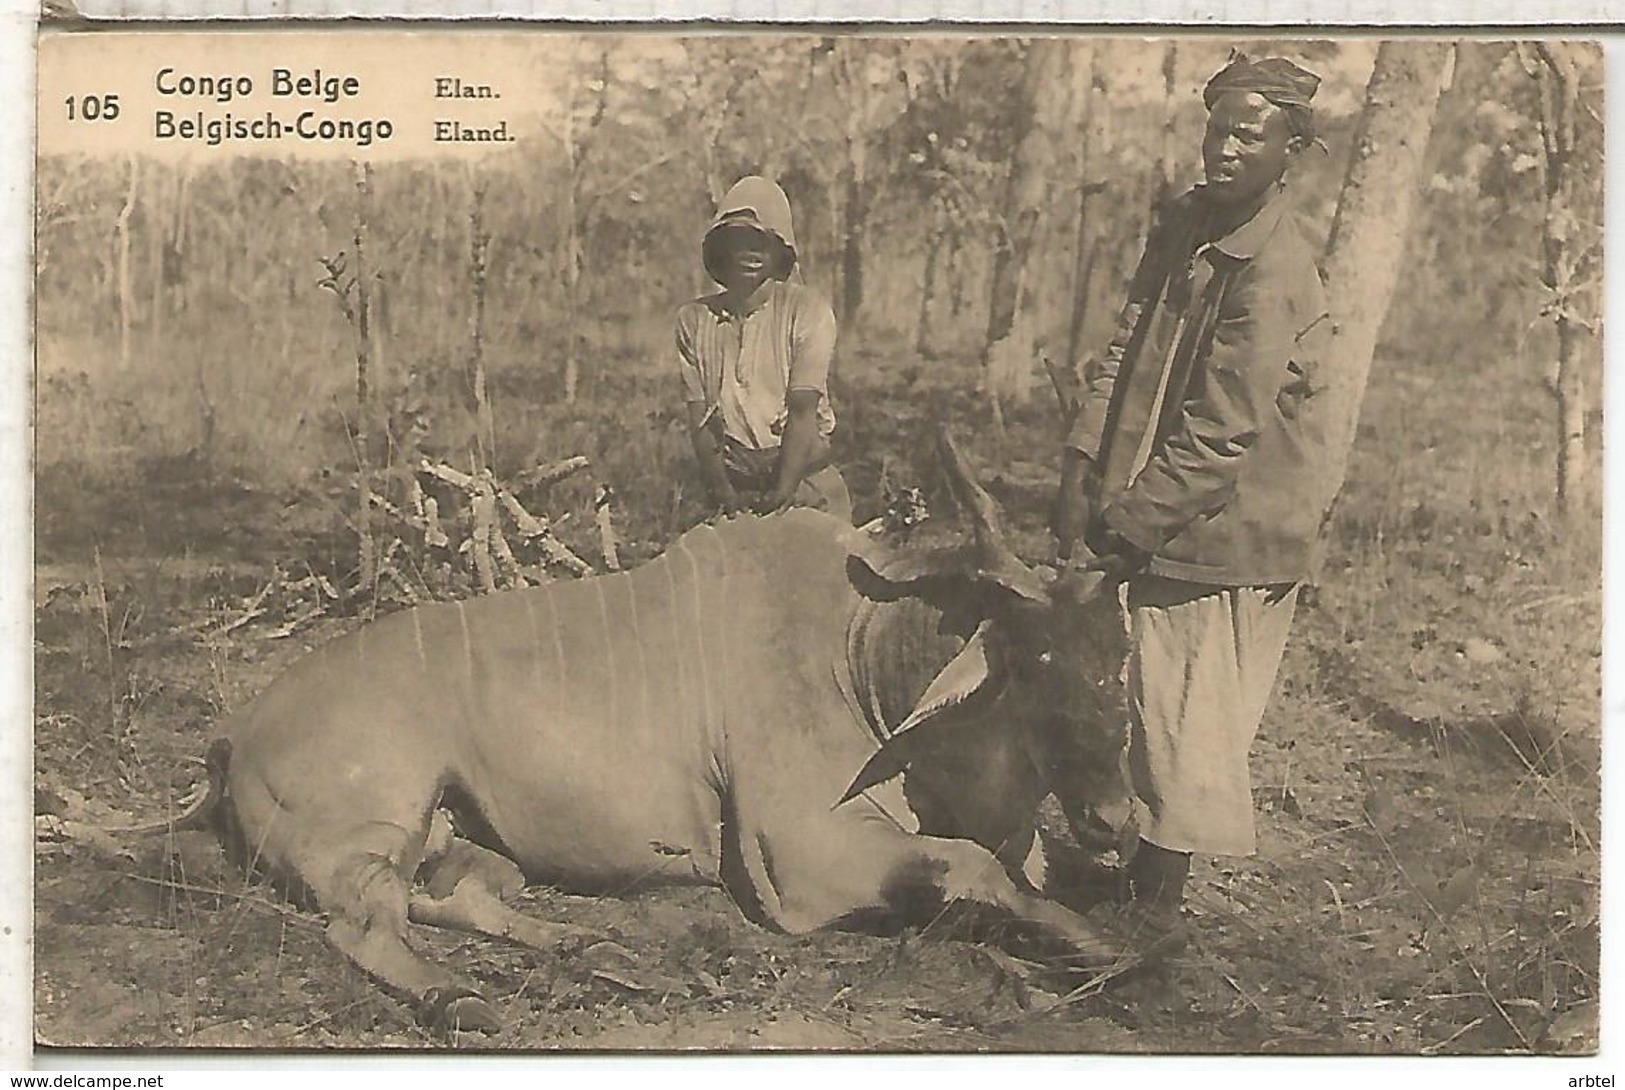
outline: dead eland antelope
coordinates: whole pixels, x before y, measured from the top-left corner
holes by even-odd
[[[585,893],[652,883],[719,883],[751,920],[796,934],[887,913],[932,917],[948,901],[990,905],[1063,946],[1080,966],[1125,965],[1129,954],[1076,913],[1035,893],[1022,874],[1036,855],[1036,807],[1053,790],[1070,813],[1121,802],[1124,723],[1117,682],[1123,639],[1115,598],[1026,566],[1008,546],[997,509],[944,435],[940,441],[949,482],[974,531],[974,544],[944,549],[890,547],[826,514],[803,509],[700,526],[636,570],[401,611],[312,652],[227,723],[209,751],[210,786],[180,823],[215,820],[241,862],[280,881],[327,913],[329,942],[436,1026],[495,1031],[498,1013],[473,987],[408,945],[409,920],[549,947],[580,932],[526,916],[503,903],[530,879]]]

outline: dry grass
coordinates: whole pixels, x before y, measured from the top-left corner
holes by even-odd
[[[719,894],[665,893],[595,901],[538,890],[531,911],[608,925],[631,958],[613,966],[431,934],[424,941],[486,985],[512,1021],[498,1047],[754,1046],[1344,1052],[1542,1051],[1572,1048],[1594,1030],[1599,966],[1600,512],[1557,526],[1550,511],[1551,408],[1539,376],[1515,357],[1435,358],[1418,349],[1378,359],[1350,482],[1332,528],[1327,567],[1305,606],[1254,759],[1262,849],[1256,859],[1203,862],[1191,893],[1198,943],[1165,989],[1130,981],[1066,998],[1076,984],[997,959],[972,944],[842,935],[792,940],[749,928]],[[139,342],[127,372],[105,335],[45,329],[39,343],[37,762],[44,810],[98,802],[150,817],[184,789],[170,780],[177,759],[200,752],[213,722],[349,618],[290,625],[300,601],[262,595],[272,565],[346,584],[351,571],[353,334],[313,285],[282,308],[196,313]],[[436,1043],[321,944],[318,921],[278,903],[195,843],[154,846],[133,862],[72,843],[45,845],[38,865],[37,1000],[42,1034],[58,1042],[416,1047]],[[615,488],[624,559],[654,555],[700,512],[667,348],[669,309],[650,302],[637,319],[596,321],[583,331],[587,381],[578,404],[560,405],[555,343],[513,322],[493,324],[484,341],[500,477],[580,452],[594,472],[548,491],[545,506],[567,544],[595,556],[594,483]],[[918,432],[930,412],[950,420],[1031,554],[1048,549],[1042,519],[1055,474],[1057,419],[1047,399],[1006,407],[1007,441],[992,439],[972,353],[946,335],[930,360],[912,351],[912,316],[898,311],[848,331],[839,374],[839,447],[861,519],[876,514],[883,486],[919,485],[943,509]],[[389,471],[407,410],[429,418],[427,453],[466,469],[475,427],[459,362],[456,282],[400,305],[379,367],[372,465]]]
[[[1263,847],[1258,858],[1200,865],[1190,901],[1199,940],[1167,990],[1129,983],[1060,1003],[1075,983],[1013,973],[971,945],[850,936],[779,939],[746,926],[718,894],[652,894],[599,902],[538,890],[530,910],[564,919],[607,920],[632,960],[607,967],[440,935],[426,941],[489,988],[513,1021],[497,1047],[756,1046],[1162,1050],[1334,1052],[1546,1051],[1584,1044],[1597,998],[1597,533],[1547,531],[1536,420],[1514,432],[1517,375],[1506,375],[1507,403],[1469,418],[1407,387],[1415,360],[1379,370],[1354,475],[1314,604],[1305,608],[1254,760]],[[322,946],[316,923],[205,859],[180,872],[166,851],[122,863],[54,849],[40,859],[40,1025],[51,1039],[157,1043],[418,1047],[435,1043]],[[302,547],[299,536],[247,536],[194,562],[87,555],[89,541],[129,542],[128,512],[106,506],[92,522],[60,527],[43,559],[77,566],[44,575],[40,625],[40,779],[149,815],[179,789],[165,779],[177,756],[198,752],[211,723],[341,621],[271,640],[275,616],[212,638],[262,586],[268,550]],[[985,441],[966,361],[929,367],[854,357],[846,446],[862,510],[880,481],[931,483],[929,467],[911,462],[909,434],[928,404],[947,407],[1028,547],[1039,550],[1054,423],[1041,403],[1011,415],[1012,441],[1001,454]],[[685,464],[654,374],[628,370],[613,395],[568,412],[525,397],[523,375],[493,375],[505,446],[535,427],[562,449],[595,453],[624,503],[635,555],[658,549],[695,510],[681,493]],[[211,501],[208,481],[173,476],[162,516]],[[225,512],[251,530],[299,511],[252,500]],[[1507,732],[1522,717],[1535,740],[1563,736],[1563,762]],[[560,494],[590,534],[590,494]]]

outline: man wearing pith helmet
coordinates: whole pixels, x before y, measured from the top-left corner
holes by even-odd
[[[1320,78],[1282,57],[1253,60],[1238,54],[1205,85],[1203,100],[1209,112],[1201,150],[1205,181],[1168,202],[1156,217],[1107,353],[1086,368],[1086,390],[1065,442],[1054,522],[1060,555],[1074,566],[1094,565],[1125,577],[1131,651],[1128,672],[1131,724],[1127,761],[1137,800],[1138,845],[1127,862],[1133,924],[1156,949],[1175,950],[1185,938],[1180,909],[1192,854],[1249,855],[1255,850],[1248,753],[1275,681],[1301,581],[1310,574],[1322,513],[1333,490],[1325,425],[1331,414],[1318,370],[1331,326],[1314,248],[1294,216],[1290,181],[1304,151],[1317,141],[1311,105]]]

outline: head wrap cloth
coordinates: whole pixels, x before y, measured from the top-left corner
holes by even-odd
[[[1203,89],[1203,103],[1210,111],[1222,95],[1233,92],[1257,94],[1285,111],[1293,133],[1306,141],[1314,141],[1316,137],[1311,102],[1321,81],[1320,77],[1283,58],[1275,57],[1253,60],[1237,51],[1227,65],[1212,77]]]
[[[721,283],[721,245],[725,228],[750,228],[772,239],[779,254],[777,276],[790,276],[797,263],[797,248],[789,201],[782,188],[774,182],[759,176],[747,176],[734,184],[719,204],[717,213],[702,243],[702,260],[709,276]]]

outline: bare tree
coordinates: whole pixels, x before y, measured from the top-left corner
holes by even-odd
[[[1076,368],[1088,309],[1089,293],[1100,248],[1100,238],[1091,219],[1090,208],[1094,198],[1106,188],[1106,180],[1100,167],[1107,161],[1110,119],[1110,112],[1105,103],[1105,74],[1100,62],[1100,44],[1092,42],[1087,45],[1088,64],[1081,66],[1082,74],[1078,112],[1080,131],[1077,233],[1074,248],[1074,266],[1066,361],[1068,365]]]
[[[494,417],[490,405],[484,347],[486,330],[486,300],[488,284],[488,258],[491,239],[485,220],[486,179],[477,172],[471,175],[470,210],[470,263],[469,267],[472,304],[469,320],[470,350],[469,378],[472,389],[476,415],[479,465],[485,468],[493,467],[496,460]]]
[[[347,420],[356,466],[357,503],[355,527],[358,537],[358,592],[377,591],[378,556],[373,530],[372,458],[370,450],[373,391],[371,316],[372,298],[372,278],[367,265],[373,195],[372,164],[356,160],[352,165],[355,200],[353,251],[319,259],[327,274],[318,286],[332,293],[353,335],[356,367],[356,410],[353,420]],[[211,412],[200,377],[200,392],[204,394],[206,418]]]
[[[1159,207],[1173,194],[1177,128],[1177,115],[1176,104],[1178,65],[1178,41],[1171,40],[1166,43],[1161,69],[1164,85],[1163,125],[1160,136],[1159,153],[1152,182],[1153,208]]]
[[[127,369],[130,362],[134,304],[131,279],[131,220],[139,194],[140,160],[132,154],[128,159],[128,182],[125,196],[115,222],[114,232],[117,307],[119,316],[119,364],[121,369]]]
[[[915,334],[915,352],[928,356],[932,347],[930,320],[933,300],[937,287],[942,251],[951,227],[951,212],[947,202],[939,193],[931,200],[931,223],[926,246],[926,253],[921,283],[922,287]]]
[[[1451,68],[1452,46],[1434,41],[1399,39],[1382,42],[1376,56],[1327,247],[1325,271],[1334,311],[1330,355],[1323,370],[1326,395],[1340,412],[1328,425],[1334,472],[1328,479],[1341,487],[1377,342],[1396,286],[1406,238],[1419,191],[1424,156],[1439,98]]]
[[[153,342],[162,342],[166,315],[172,309],[178,312],[184,307],[185,272],[183,259],[188,216],[189,197],[188,192],[192,171],[191,164],[183,162],[173,169],[173,184],[166,185],[161,175],[153,179],[154,184],[149,186],[149,205],[152,209],[153,239],[150,251],[150,277],[151,295],[149,324]]]
[[[720,153],[726,128],[736,113],[736,102],[751,73],[750,67],[736,59],[730,50],[731,40],[724,38],[684,38],[682,44],[688,81],[684,88],[684,103],[698,129],[704,199],[701,203],[702,215],[709,216],[725,193],[730,180],[725,176]]]
[[[357,198],[354,244],[356,363],[356,388],[357,406],[355,435],[358,469],[359,586],[363,590],[372,590],[376,584],[377,561],[376,548],[372,532],[371,499],[371,460],[369,451],[371,402],[371,285],[366,261],[372,194],[372,169],[370,163],[357,163],[354,174]]]
[[[1576,167],[1577,131],[1580,109],[1581,51],[1592,47],[1573,43],[1539,42],[1519,49],[1520,58],[1538,85],[1542,154],[1538,162],[1544,202],[1541,279],[1548,295],[1542,314],[1551,319],[1556,331],[1557,359],[1552,388],[1556,402],[1557,448],[1555,493],[1559,511],[1567,517],[1583,507],[1579,500],[1586,484],[1585,435],[1589,399],[1582,361],[1582,346],[1594,330],[1587,303],[1594,290],[1598,247],[1581,244],[1578,185],[1584,176]]]
[[[838,38],[827,39],[819,54],[828,60],[834,91],[833,101],[845,155],[839,186],[841,197],[838,312],[843,322],[850,322],[862,308],[864,297],[864,249],[871,201],[870,140],[883,124],[906,107],[910,87],[903,47],[898,43]]]
[[[560,130],[567,171],[563,216],[565,233],[564,258],[562,275],[566,312],[565,327],[564,392],[566,401],[572,403],[576,400],[580,384],[579,337],[579,314],[582,303],[581,279],[583,260],[584,213],[590,203],[586,191],[586,181],[596,133],[606,114],[610,79],[608,47],[599,46],[593,59],[591,75],[579,70],[586,67],[578,61],[571,66],[579,71],[579,77],[570,79],[570,87],[584,86],[589,95],[583,102],[573,91],[564,105]]]
[[[1022,126],[1007,176],[1003,220],[996,237],[988,322],[983,361],[988,396],[995,426],[1001,437],[1004,433],[1003,402],[1023,400],[1030,389],[1033,358],[1032,334],[1021,307],[1027,262],[1046,201],[1047,185],[1056,137],[1053,127],[1054,88],[1061,82],[1067,61],[1068,42],[1056,39],[1038,39],[1029,44],[1017,124]]]

